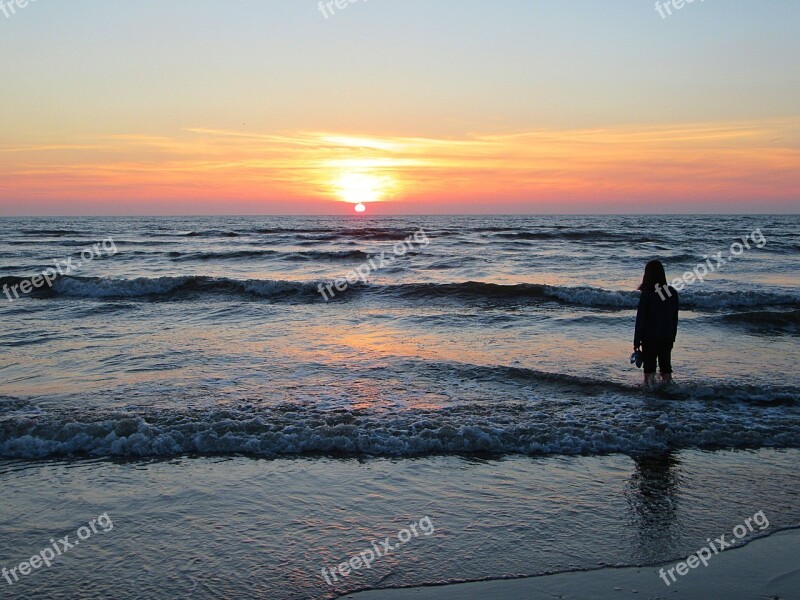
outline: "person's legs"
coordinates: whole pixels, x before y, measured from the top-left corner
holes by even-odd
[[[662,381],[667,382],[672,382],[672,377],[671,352],[674,344],[670,341],[664,341],[659,343],[657,351],[658,367],[659,365]]]
[[[655,343],[643,341],[641,348],[643,360],[644,384],[646,386],[653,385],[657,368],[657,347]]]

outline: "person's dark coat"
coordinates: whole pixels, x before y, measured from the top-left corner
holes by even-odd
[[[634,340],[634,346],[638,347],[643,341],[666,341],[674,343],[677,334],[679,303],[677,290],[669,286],[665,288],[661,287],[659,293],[655,291],[642,291],[637,312]]]

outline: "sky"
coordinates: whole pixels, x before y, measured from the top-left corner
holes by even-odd
[[[0,27],[0,215],[350,214],[357,203],[365,203],[369,214],[562,213],[800,213],[800,3],[795,0],[696,0],[681,7],[644,0],[363,0],[320,3],[316,0],[31,0],[21,6],[2,0]]]

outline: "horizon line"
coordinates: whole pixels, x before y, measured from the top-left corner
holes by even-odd
[[[639,216],[643,217],[684,216],[800,216],[800,211],[796,212],[704,212],[642,213],[551,213],[547,212],[539,213],[417,213],[395,214],[323,214],[255,213],[209,214],[128,214],[112,215],[104,214],[44,215],[0,215],[0,219],[18,219],[31,218],[54,219],[85,218],[187,218],[210,217],[222,218],[247,217],[285,217],[289,218],[338,217],[357,219],[397,217],[524,217],[549,216],[563,216],[567,217],[590,216]]]

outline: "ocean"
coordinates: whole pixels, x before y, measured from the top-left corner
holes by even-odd
[[[416,585],[669,560],[761,509],[771,516],[771,530],[800,524],[800,481],[796,472],[800,435],[800,216],[549,216],[0,218],[0,482],[0,566],[11,566],[105,511],[115,528],[13,585],[0,579],[1,597],[107,597],[326,598],[369,587]],[[675,384],[653,391],[642,390],[641,371],[630,364],[638,286],[647,260],[664,261],[669,281],[681,278],[679,331],[673,355]],[[437,528],[372,566],[330,584],[319,573],[426,515]],[[729,490],[704,495],[710,485]]]

